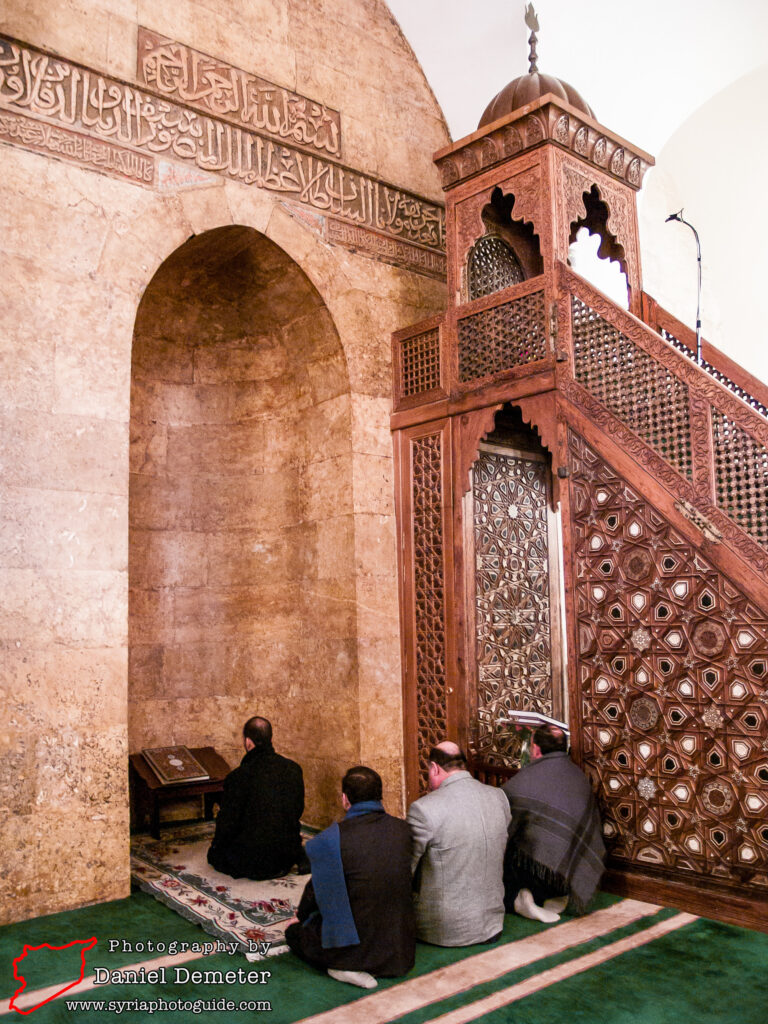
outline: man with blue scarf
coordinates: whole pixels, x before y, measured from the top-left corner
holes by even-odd
[[[410,831],[405,821],[386,814],[382,805],[382,782],[380,776],[367,766],[349,768],[342,781],[342,804],[346,812],[345,817],[305,844],[313,875],[305,889],[298,908],[298,921],[286,928],[286,940],[293,953],[339,980],[367,988],[376,987],[376,977],[398,977],[412,968],[415,956],[415,928],[411,898]]]

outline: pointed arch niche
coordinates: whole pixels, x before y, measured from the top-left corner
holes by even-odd
[[[516,196],[512,193],[504,193],[500,187],[494,187],[489,202],[480,212],[484,233],[469,250],[465,272],[464,292],[467,301],[471,301],[541,274],[543,269],[539,240],[532,223],[515,217]]]
[[[339,775],[357,757],[357,660],[355,636],[353,522],[340,496],[351,494],[352,453],[349,381],[340,339],[326,305],[301,268],[273,242],[250,228],[230,225],[194,236],[164,261],[145,291],[136,318],[132,361],[129,568],[129,740],[131,750],[176,743],[215,746],[234,767],[242,755],[239,733],[246,718],[259,713],[273,721],[276,749],[299,760],[305,768],[308,820],[323,822],[334,808]]]

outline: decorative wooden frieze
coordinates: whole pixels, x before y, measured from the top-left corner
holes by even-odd
[[[208,115],[201,114],[164,98],[22,44],[0,37],[0,108],[68,131],[79,130],[93,138],[151,156],[161,156],[247,184],[266,189],[338,218],[442,253],[444,249],[444,209],[439,205],[326,158],[316,156]]]
[[[688,388],[688,399],[692,463],[692,477],[697,493],[710,503],[713,499],[714,489],[712,447],[710,440],[712,428],[711,409],[707,400],[694,389]]]
[[[137,49],[137,79],[163,96],[229,122],[331,157],[341,156],[341,128],[339,112],[218,59],[139,26]]]
[[[52,156],[144,185],[152,185],[155,180],[155,162],[153,157],[140,154],[125,147],[94,139],[84,134],[63,127],[51,125],[23,115],[0,110],[0,141],[8,142],[32,151]]]
[[[609,132],[578,110],[549,94],[513,113],[502,122],[476,132],[458,144],[440,151],[434,157],[441,174],[443,187],[447,189],[527,149],[549,140],[570,151],[636,190],[640,190],[645,172],[655,163],[653,157]]]

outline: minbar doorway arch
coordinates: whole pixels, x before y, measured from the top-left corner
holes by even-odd
[[[512,770],[519,764],[520,738],[507,718],[511,710],[531,710],[564,720],[568,710],[563,620],[562,563],[557,489],[549,453],[518,407],[508,403],[406,429],[396,435],[401,552],[401,598],[403,614],[404,693],[407,791],[412,800],[426,787],[426,760],[430,746],[446,737],[457,738],[470,754],[473,769],[482,776]]]

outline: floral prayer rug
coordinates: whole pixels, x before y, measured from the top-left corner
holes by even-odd
[[[131,872],[133,881],[143,890],[188,920],[199,925],[219,942],[234,943],[252,961],[287,950],[284,937],[285,922],[294,916],[308,875],[297,875],[294,870],[285,877],[262,881],[236,879],[218,872],[206,861],[215,826],[215,822],[196,822],[165,829],[159,841],[146,834],[131,836]],[[302,832],[307,838],[315,833],[308,829]]]

